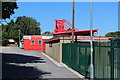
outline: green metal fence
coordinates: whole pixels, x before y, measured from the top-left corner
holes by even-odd
[[[101,79],[108,78],[108,79],[112,77],[111,73],[112,75],[111,71],[112,73],[113,59],[112,61],[113,57],[114,52],[113,54],[111,44],[113,43],[109,42],[98,42],[100,43],[96,42],[94,44],[94,66],[95,74],[95,78]]]
[[[113,40],[109,42],[94,42],[94,48],[93,46],[94,50],[94,75],[95,79],[107,79],[105,78],[109,79],[114,80],[112,79],[120,78],[120,40]],[[74,69],[85,76],[89,77],[90,73],[90,67],[89,69],[90,61],[90,44],[85,42],[86,43],[65,43],[63,44],[62,61],[64,63],[70,67]]]
[[[90,56],[89,58],[90,54],[90,43],[78,43],[80,44],[76,43],[64,43],[62,48],[63,50],[62,49],[63,53],[62,51],[63,55],[62,53],[62,59],[63,63],[64,63],[70,67],[74,69],[80,73],[84,75],[88,75],[87,74],[89,75],[89,66],[87,65],[91,65],[90,64],[89,60],[90,62]]]
[[[104,79],[108,78],[106,79],[111,79],[111,80],[120,78],[120,40],[112,40],[114,41],[106,42],[94,42],[94,62],[95,78],[98,79]]]

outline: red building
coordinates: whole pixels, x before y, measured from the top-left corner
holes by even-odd
[[[23,36],[24,42],[24,50],[36,50],[45,51],[45,45],[44,40],[46,40],[52,38],[52,36],[43,36],[37,35],[39,36],[34,35],[32,36]]]
[[[54,29],[53,36],[48,35],[50,36],[43,36],[45,35],[39,36],[41,35],[35,36],[37,35],[27,36],[23,36],[23,38],[24,50],[39,50],[45,52],[46,47],[45,44],[44,40],[46,40],[52,38],[54,35],[54,38],[59,38],[57,37],[66,35],[71,36],[72,32],[71,26],[72,26],[69,22],[64,19],[62,20],[55,20],[55,25]],[[81,31],[74,27],[75,42],[77,42],[77,36],[82,35],[86,36],[89,35],[90,35],[90,30],[83,30]],[[93,30],[93,34],[99,30],[97,29],[93,29],[92,32]]]

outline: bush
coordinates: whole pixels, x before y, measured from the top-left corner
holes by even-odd
[[[8,42],[8,39],[4,39],[6,38],[2,39],[2,46],[7,46]]]

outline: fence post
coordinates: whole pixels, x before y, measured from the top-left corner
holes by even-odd
[[[114,80],[114,42],[115,41],[111,40],[111,59],[112,57],[111,62],[111,80]]]

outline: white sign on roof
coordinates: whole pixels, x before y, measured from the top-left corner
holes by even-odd
[[[31,39],[31,36],[23,36],[23,39]]]

